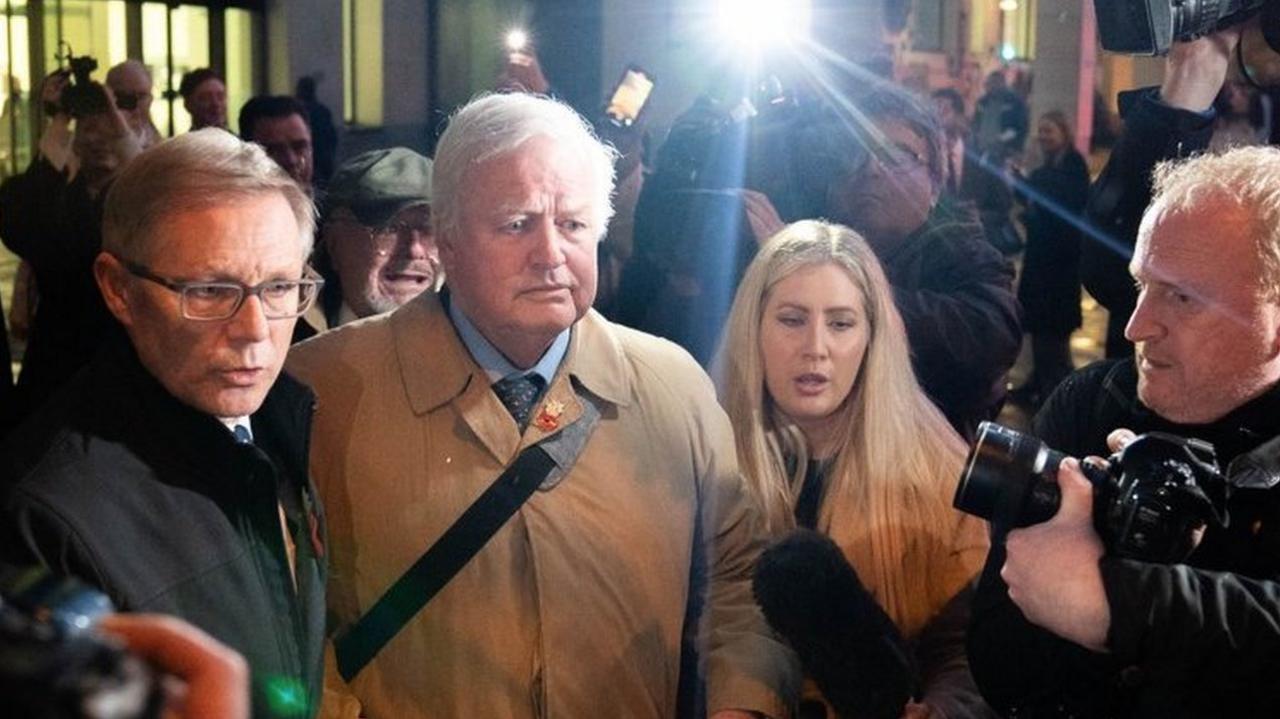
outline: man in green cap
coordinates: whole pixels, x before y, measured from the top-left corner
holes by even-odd
[[[321,301],[328,328],[392,310],[426,290],[437,290],[444,281],[431,223],[431,160],[404,147],[368,151],[350,158],[338,168],[330,182],[324,203],[325,213],[319,236],[328,283]]]

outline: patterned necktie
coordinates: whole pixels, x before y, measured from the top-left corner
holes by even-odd
[[[492,385],[492,389],[503,404],[509,411],[522,431],[525,427],[545,384],[545,380],[535,372],[523,375],[513,375],[502,379]]]
[[[239,444],[243,444],[245,445],[252,444],[252,437],[248,429],[243,425],[238,424],[234,426],[233,433],[235,441]]]

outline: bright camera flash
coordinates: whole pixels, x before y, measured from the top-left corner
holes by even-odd
[[[526,48],[528,41],[528,35],[523,29],[513,29],[506,34],[505,43],[509,51],[516,52],[522,51]]]
[[[716,7],[716,22],[721,31],[733,44],[750,48],[760,48],[784,45],[805,37],[809,30],[811,8],[809,0],[718,0]]]

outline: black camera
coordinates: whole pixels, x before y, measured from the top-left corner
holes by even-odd
[[[1269,0],[1094,0],[1101,45],[1105,50],[1127,54],[1160,55],[1166,53],[1173,42],[1190,40],[1242,22],[1261,10],[1263,16],[1264,34],[1270,39],[1274,33],[1265,32],[1268,25],[1280,30],[1280,3]]]
[[[1225,527],[1228,520],[1226,508],[1230,485],[1218,468],[1214,448],[1206,441],[1153,432],[1141,435],[1108,459],[1105,467],[1082,462],[1083,472],[1094,486],[1093,522],[1109,554],[1149,562],[1172,563],[1184,560],[1195,547],[1197,530],[1209,525]],[[969,455],[953,503],[956,508],[988,520],[1000,528],[1024,527],[1046,521],[1056,513],[1060,503],[1060,491],[1055,478],[1064,455],[1036,438],[988,421],[979,425],[977,439]]]
[[[107,596],[73,579],[55,577],[43,569],[20,570],[0,567],[0,692],[7,715],[35,719],[148,719],[161,716],[164,696],[150,667],[115,642],[91,631],[98,618],[114,610]]]
[[[91,75],[98,67],[98,62],[91,56],[74,56],[70,45],[64,43],[65,53],[57,58],[67,63],[68,69],[60,71],[70,76],[69,83],[64,87],[57,105],[46,104],[45,111],[50,115],[65,112],[76,118],[84,117],[109,111],[110,107],[109,100],[102,86],[91,81]]]

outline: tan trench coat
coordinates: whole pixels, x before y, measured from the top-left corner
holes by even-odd
[[[610,323],[593,311],[575,325],[566,357],[543,402],[562,402],[561,427],[579,418],[583,401],[595,401],[603,416],[577,463],[561,484],[537,493],[347,687],[331,686],[330,701],[344,691],[355,697],[367,717],[673,717],[691,559],[695,551],[708,551],[711,564],[706,648],[709,709],[738,708],[786,717],[798,694],[798,667],[793,654],[769,632],[752,599],[749,580],[763,537],[736,467],[731,431],[707,377],[688,355],[664,341]],[[380,596],[500,473],[522,448],[546,436],[534,421],[522,436],[455,332],[437,296],[428,294],[392,313],[343,327],[298,346],[290,354],[288,368],[319,395],[310,453],[316,482],[328,510],[331,547],[329,602],[334,630],[350,624]],[[700,510],[707,530],[704,547],[693,547],[695,516]]]

